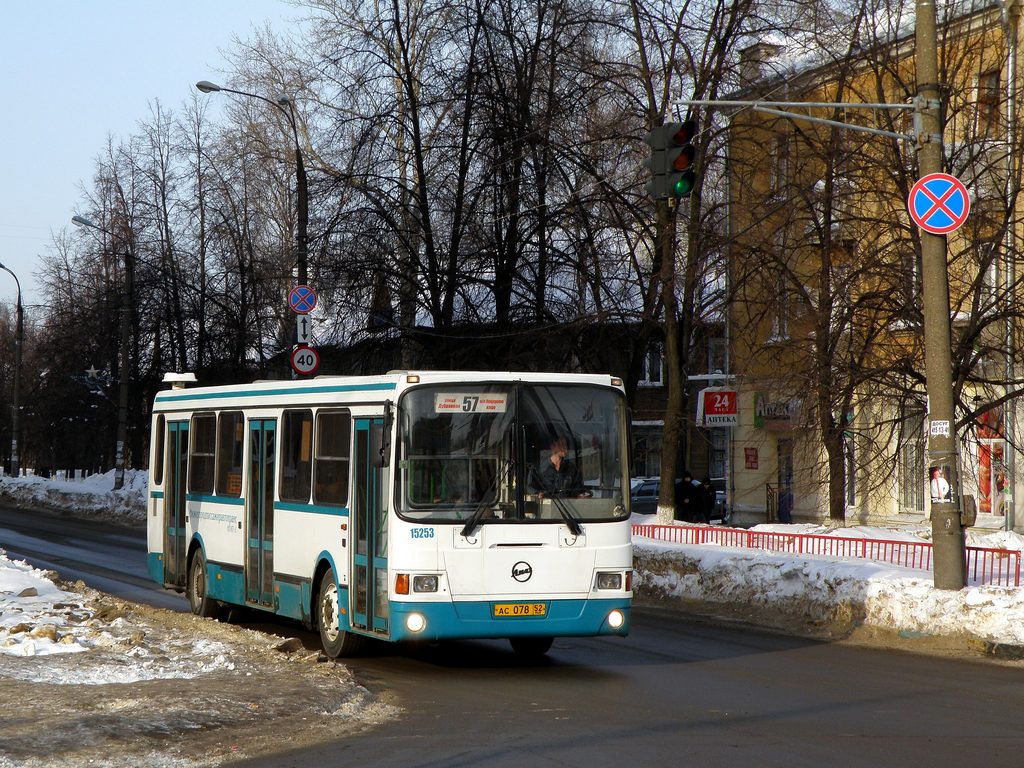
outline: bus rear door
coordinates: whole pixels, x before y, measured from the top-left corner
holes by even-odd
[[[250,466],[248,488],[245,507],[246,517],[245,589],[247,602],[267,607],[274,607],[273,574],[273,507],[275,492],[276,464],[276,419],[249,419]]]
[[[186,488],[189,429],[189,421],[168,421],[167,426],[167,465],[164,507],[164,540],[163,544],[164,570],[163,580],[166,587],[182,588],[185,586],[187,565],[186,558]]]

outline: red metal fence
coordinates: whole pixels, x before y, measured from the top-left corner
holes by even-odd
[[[715,526],[657,525],[633,525],[633,536],[673,543],[696,544],[714,544],[726,547],[761,549],[771,551],[832,557],[865,559],[913,569],[932,570],[932,543],[925,542],[873,539],[749,530]],[[1021,586],[1021,555],[1019,551],[967,546],[966,550],[968,579],[971,584],[982,585]]]

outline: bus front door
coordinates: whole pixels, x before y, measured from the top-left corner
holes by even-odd
[[[167,423],[167,459],[164,510],[164,539],[163,548],[164,582],[165,586],[183,588],[186,582],[186,486],[189,433],[189,421],[174,421]]]
[[[355,445],[354,502],[352,564],[353,583],[350,590],[352,625],[367,631],[387,635],[389,614],[389,596],[387,574],[387,516],[386,471],[381,456],[384,421],[380,419],[355,419]]]
[[[274,607],[273,578],[273,507],[275,492],[276,419],[250,419],[249,424],[250,466],[246,503],[246,538],[245,581],[246,601],[256,605]]]

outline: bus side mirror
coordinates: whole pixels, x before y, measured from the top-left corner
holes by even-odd
[[[389,463],[389,457],[391,445],[391,437],[394,421],[394,405],[391,400],[386,400],[384,406],[384,420],[379,450],[379,466],[383,467],[387,467]]]

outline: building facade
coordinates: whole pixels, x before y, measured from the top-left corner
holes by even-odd
[[[907,210],[907,195],[918,177],[913,30],[864,22],[856,37],[859,44],[815,59],[794,59],[784,46],[761,43],[744,52],[745,85],[730,100],[788,102],[788,116],[748,108],[728,113],[730,347],[739,401],[738,424],[732,433],[730,499],[737,521],[751,523],[791,514],[793,519],[862,523],[926,518],[930,504],[927,440],[930,431],[924,373],[923,323],[948,320],[923,316],[920,235]],[[1019,70],[1015,53],[1019,32],[1016,13],[1001,13],[1000,4],[988,4],[944,19],[939,33],[944,93],[944,144],[947,172],[963,180],[971,195],[971,215],[962,228],[947,237],[948,271],[960,492],[986,526],[1014,528],[1014,434],[1021,366],[1019,329],[1022,304],[1019,191],[1020,127],[1015,107]]]

